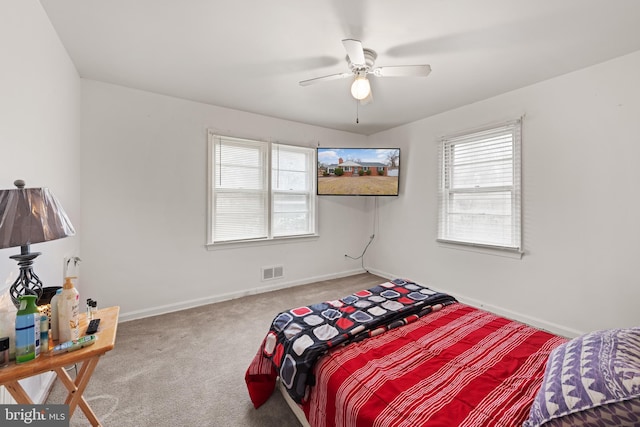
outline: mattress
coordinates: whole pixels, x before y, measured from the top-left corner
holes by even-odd
[[[547,361],[552,350],[568,340],[549,333],[458,302],[453,298],[409,281],[397,279],[338,300],[291,309],[276,316],[245,377],[254,406],[259,407],[273,391],[276,377],[280,377],[284,391],[311,426],[501,426],[510,427],[520,425],[526,420],[543,378]],[[337,331],[321,339],[331,327]],[[372,314],[367,321],[363,314]]]

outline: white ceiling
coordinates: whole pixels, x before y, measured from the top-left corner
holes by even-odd
[[[640,49],[640,0],[223,0],[40,0],[82,77],[249,112],[368,135],[620,56]],[[301,87],[298,81],[348,71],[342,39],[357,38],[378,54],[377,66],[430,64],[433,71],[427,78],[371,77],[374,103],[358,107],[349,92],[350,78]]]

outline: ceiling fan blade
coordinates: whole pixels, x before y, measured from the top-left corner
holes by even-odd
[[[302,86],[308,86],[316,83],[335,80],[353,76],[353,73],[347,72],[342,73],[324,76],[310,79],[301,81],[298,83]]]
[[[344,46],[350,61],[352,65],[357,66],[365,66],[366,64],[364,52],[361,41],[353,39],[343,39],[342,42]]]
[[[408,65],[406,66],[394,66],[378,67],[373,69],[372,72],[375,76],[384,77],[403,77],[408,76],[421,77],[425,77],[429,75],[431,71],[431,67],[428,65]]]

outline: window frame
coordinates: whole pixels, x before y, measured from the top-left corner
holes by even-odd
[[[317,165],[316,152],[314,148],[268,140],[262,140],[229,136],[220,134],[209,129],[208,139],[207,163],[208,167],[207,182],[207,221],[206,248],[210,250],[215,249],[242,246],[253,246],[268,245],[278,243],[289,243],[301,240],[318,238],[318,207],[316,191],[316,169]],[[214,218],[215,210],[216,190],[214,181],[216,172],[215,146],[217,138],[251,145],[262,146],[261,150],[265,152],[263,168],[265,169],[265,187],[264,191],[267,201],[265,210],[266,232],[265,237],[215,241]],[[310,228],[309,233],[281,235],[274,236],[274,199],[276,194],[286,194],[286,191],[274,189],[272,183],[274,168],[272,157],[273,149],[276,145],[282,147],[291,147],[294,151],[307,152],[309,186],[307,191],[299,190],[291,191],[297,195],[303,194],[308,195],[308,211]],[[217,189],[217,191],[230,191]]]
[[[474,248],[484,252],[503,254],[511,253],[520,258],[523,253],[522,218],[522,184],[521,173],[522,163],[521,159],[522,145],[522,118],[444,137],[439,140],[439,176],[438,199],[438,220],[437,241],[447,247],[460,248]],[[448,230],[451,223],[449,213],[450,194],[486,194],[511,192],[511,223],[510,228],[511,244],[499,243],[497,238],[492,242],[479,242],[467,235],[466,240],[459,237],[452,238]],[[498,185],[478,187],[452,188],[453,173],[451,150],[456,144],[467,143],[481,143],[486,140],[488,134],[496,135],[500,134],[507,135],[509,132],[512,137],[512,150],[511,165],[512,181],[510,185]]]

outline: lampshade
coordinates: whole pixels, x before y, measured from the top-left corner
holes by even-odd
[[[13,183],[19,188],[13,189],[0,190],[0,249],[21,246],[21,253],[10,257],[18,262],[21,273],[9,290],[14,304],[18,305],[19,296],[29,294],[40,296],[42,284],[32,268],[33,261],[40,253],[29,251],[29,245],[58,239],[74,235],[75,231],[69,219],[58,200],[47,188],[24,188],[24,181],[18,180]]]
[[[362,100],[368,97],[370,93],[371,89],[370,84],[366,76],[362,74],[357,74],[351,86],[351,93],[354,98],[358,100]]]
[[[59,202],[48,188],[15,188],[17,189],[0,190],[0,249],[38,243],[62,238],[74,235],[75,231],[67,215]]]

